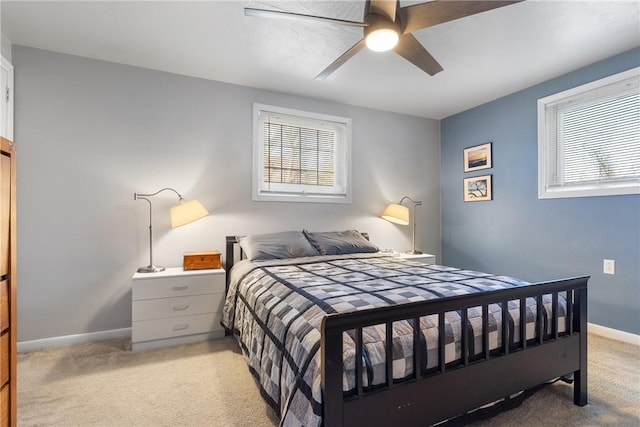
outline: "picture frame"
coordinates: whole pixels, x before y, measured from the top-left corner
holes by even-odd
[[[464,149],[464,172],[470,172],[478,170],[487,169],[492,168],[492,142],[487,143],[475,146]]]
[[[485,175],[481,176],[477,176],[463,179],[463,187],[464,201],[466,202],[487,201],[492,200],[492,175]]]

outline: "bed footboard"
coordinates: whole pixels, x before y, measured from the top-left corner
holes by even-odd
[[[580,406],[587,405],[587,277],[579,277],[504,290],[326,316],[322,323],[321,372],[325,427],[394,425],[403,427],[431,425],[462,414],[479,407],[556,378],[570,374],[574,374],[574,403]],[[469,358],[467,329],[462,327],[462,357],[457,366],[451,367],[445,363],[444,344],[444,317],[446,312],[457,311],[461,312],[461,324],[466,324],[468,308],[482,307],[482,334],[483,348],[480,360]],[[383,387],[368,391],[363,387],[362,328],[373,325],[386,325],[386,381]],[[413,377],[398,383],[393,383],[392,323],[409,319],[413,326]],[[519,301],[523,318],[526,298],[534,298],[537,304],[536,333],[535,340],[520,339],[516,348],[509,346],[509,332],[506,319],[509,301]],[[420,363],[421,355],[419,317],[436,314],[439,320],[438,367],[436,372],[427,372]],[[355,390],[347,396],[343,391],[343,332],[355,330]],[[488,306],[492,304],[500,304],[502,308],[502,346],[497,352],[489,350]],[[552,295],[551,334],[544,334],[542,314],[543,295]],[[566,324],[563,333],[558,330],[558,303],[560,293],[566,298]],[[524,322],[520,322],[520,337],[526,337]]]

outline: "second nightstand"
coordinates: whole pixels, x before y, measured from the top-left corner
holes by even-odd
[[[195,270],[185,271],[181,268],[168,268],[164,271],[156,273],[135,273],[132,279],[132,351],[144,350],[169,345],[181,344],[225,336],[220,322],[225,293],[225,271],[221,269]]]
[[[435,255],[429,254],[416,254],[400,253],[396,253],[395,256],[399,258],[412,260],[424,263],[425,264],[435,264],[436,260]]]

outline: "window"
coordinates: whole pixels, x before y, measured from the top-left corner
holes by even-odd
[[[324,115],[254,103],[254,150],[253,200],[268,201],[319,202],[350,203],[350,119]]]
[[[538,100],[538,153],[539,167],[538,174],[539,198],[552,198],[640,194],[640,67]]]

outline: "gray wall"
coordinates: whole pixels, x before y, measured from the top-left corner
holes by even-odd
[[[537,199],[537,99],[640,65],[640,50],[636,49],[604,61],[445,119],[441,123],[442,248],[444,264],[497,273],[516,275],[532,282],[577,275],[590,275],[588,304],[589,322],[640,335],[640,195],[542,200]],[[462,178],[487,173],[493,174],[494,201],[463,203]],[[463,148],[493,141],[493,169],[464,174],[462,162]],[[616,274],[612,276],[602,274],[604,258],[616,260]]]
[[[15,137],[18,153],[18,303],[19,342],[129,327],[131,323],[130,278],[137,267],[148,264],[148,204],[133,200],[133,192],[153,192],[168,185],[175,188],[187,198],[199,198],[212,214],[208,218],[171,231],[167,212],[175,200],[168,192],[154,198],[154,262],[166,266],[181,266],[183,251],[223,250],[225,234],[256,233],[292,229],[333,230],[355,228],[370,232],[372,240],[384,248],[409,249],[411,228],[391,224],[378,217],[388,202],[397,202],[404,194],[425,202],[418,210],[418,248],[440,256],[439,122],[164,73],[28,48],[14,45],[15,86]],[[353,118],[353,204],[251,202],[252,102],[257,102]]]

